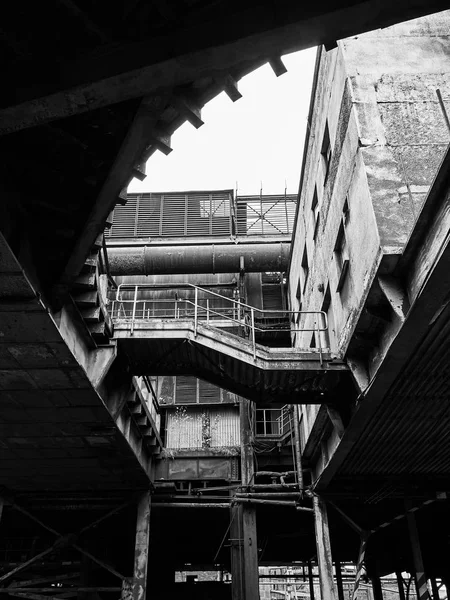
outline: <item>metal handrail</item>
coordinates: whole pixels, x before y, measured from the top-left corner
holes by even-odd
[[[122,308],[125,313],[125,319],[129,319],[124,308],[124,304],[131,304],[131,334],[133,336],[136,318],[148,320],[166,318],[180,319],[192,317],[194,321],[194,337],[197,337],[199,321],[205,320],[209,326],[216,317],[234,324],[244,329],[251,341],[253,349],[253,357],[256,358],[256,332],[265,332],[268,330],[256,324],[255,315],[263,319],[273,316],[284,317],[294,315],[296,320],[299,315],[311,315],[315,317],[311,326],[293,327],[288,328],[290,332],[314,332],[321,362],[324,348],[320,335],[328,330],[327,314],[323,311],[303,311],[264,309],[257,308],[235,299],[227,297],[207,289],[188,283],[180,285],[172,286],[145,284],[134,285],[128,284],[119,284],[116,294],[116,299],[113,303],[112,317],[121,319],[121,316],[115,317],[115,305],[118,304],[118,314]],[[180,298],[177,293],[174,298],[153,298],[138,299],[138,292],[145,289],[165,290],[190,289],[194,291],[194,299]],[[150,315],[146,308],[146,303],[150,304],[165,303],[174,303],[174,308],[170,310],[174,317]],[[199,299],[199,292],[221,299],[227,303],[228,307],[211,307],[208,298]],[[132,299],[122,299],[121,294],[125,288],[135,293]],[[271,328],[270,332],[286,332],[286,328]],[[138,303],[142,303],[142,317],[139,316]],[[201,305],[201,302],[206,302],[206,307]],[[185,309],[181,308],[184,303]]]

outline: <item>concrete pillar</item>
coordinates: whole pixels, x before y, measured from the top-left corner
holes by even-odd
[[[414,566],[417,597],[420,600],[431,600],[424,568],[418,531],[414,512],[407,510],[406,518],[407,518],[408,529]]]
[[[256,519],[256,508],[250,504],[242,504],[242,533],[243,545],[244,567],[243,574],[244,600],[259,600],[259,583],[258,560]],[[241,460],[241,468],[242,484],[247,485],[253,483],[254,475],[254,462],[252,442],[251,418],[252,404],[249,400],[241,398],[240,407]]]
[[[319,572],[319,576],[321,595],[321,600],[336,600],[337,595],[334,583],[333,572],[333,568],[327,511],[324,500],[315,495],[313,499],[314,516],[317,553]]]
[[[151,497],[149,492],[145,492],[141,496],[138,503],[136,528],[135,547],[134,568],[132,584],[132,600],[145,600],[146,595],[148,560],[150,533],[150,507]]]

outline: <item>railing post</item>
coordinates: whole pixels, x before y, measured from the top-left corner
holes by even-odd
[[[252,333],[253,353],[253,358],[256,359],[256,350],[255,331],[255,324],[254,313],[254,309],[252,306],[251,311],[251,323]]]
[[[137,302],[138,286],[135,286],[135,290],[133,306],[132,317],[131,328],[130,335],[133,335],[134,329],[134,325],[136,310]]]
[[[317,319],[315,319],[316,331],[316,337],[318,341],[319,353],[321,367],[323,364],[322,346],[321,339],[321,327],[319,323],[319,319],[321,318],[321,313],[319,313],[319,315]]]
[[[198,314],[198,289],[199,288],[195,287],[195,291],[194,310],[194,337],[198,336],[197,335]]]
[[[209,326],[209,299],[207,299],[206,302],[207,318],[207,323]]]
[[[178,300],[178,296],[176,292],[175,296],[174,307],[174,318],[177,319]]]

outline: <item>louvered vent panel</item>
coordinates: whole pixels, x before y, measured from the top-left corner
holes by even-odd
[[[123,207],[117,206],[114,212],[114,219],[112,228],[105,234],[109,237],[183,237],[206,236],[230,236],[234,231],[231,218],[233,197],[231,190],[222,192],[203,192],[160,194],[153,193],[141,194],[129,194],[127,205]]]
[[[176,404],[180,405],[196,403],[198,402],[197,395],[197,379],[193,377],[183,376],[176,376]]]
[[[137,237],[156,237],[160,235],[161,219],[160,220],[161,210],[161,195],[154,195],[150,194],[150,197],[141,197],[139,204],[137,223]]]
[[[203,380],[199,380],[199,399],[200,403],[221,403],[221,389],[218,387],[208,382]]]

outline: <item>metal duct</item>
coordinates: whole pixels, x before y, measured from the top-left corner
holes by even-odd
[[[281,272],[287,269],[290,252],[290,243],[275,243],[215,244],[196,246],[192,245],[176,246],[109,247],[108,252],[110,271],[112,275],[122,276],[129,275],[148,275],[206,273],[231,273],[239,272],[241,268],[241,256],[244,260],[244,271],[249,272],[265,272],[272,271]]]

